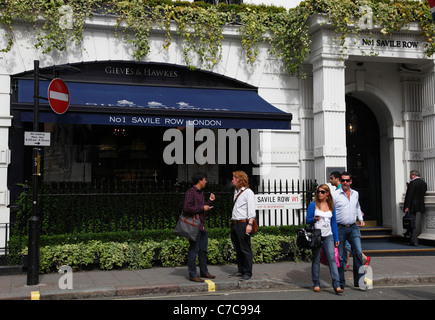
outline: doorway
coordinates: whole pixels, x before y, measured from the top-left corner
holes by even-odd
[[[378,122],[374,114],[365,103],[349,94],[346,97],[346,136],[347,158],[347,170],[351,173],[353,178],[351,188],[359,192],[359,200],[364,216],[364,221],[370,221],[379,226],[382,225],[382,219],[380,153],[380,132]]]

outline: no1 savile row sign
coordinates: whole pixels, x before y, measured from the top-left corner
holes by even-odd
[[[301,198],[301,194],[255,194],[255,210],[272,209],[301,209],[302,207]]]

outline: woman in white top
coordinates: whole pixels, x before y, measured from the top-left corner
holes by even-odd
[[[320,271],[320,261],[321,249],[323,248],[327,257],[332,280],[332,285],[336,293],[342,293],[343,291],[340,286],[339,276],[335,258],[334,247],[338,247],[339,243],[338,229],[337,225],[335,208],[334,208],[332,196],[331,196],[329,187],[325,184],[321,184],[316,191],[315,200],[308,206],[306,221],[313,228],[321,230],[322,242],[322,247],[313,249],[312,274],[312,279],[315,293],[320,291],[319,273]]]

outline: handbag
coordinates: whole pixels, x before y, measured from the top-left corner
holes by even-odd
[[[325,253],[324,248],[322,248],[321,253],[320,259],[320,263],[325,264],[323,265],[329,266],[329,263]],[[334,253],[335,261],[338,269],[340,267],[339,256],[338,248],[336,247],[334,247]]]
[[[255,234],[256,232],[257,234],[258,228],[258,224],[256,220],[254,218],[252,226],[251,236]]]
[[[403,228],[409,230],[411,230],[415,228],[415,222],[414,215],[407,212],[403,218]]]
[[[310,249],[317,248],[321,247],[322,243],[321,236],[321,230],[319,229],[304,228],[304,229],[301,228],[297,230],[297,238],[296,243],[299,248],[304,249]]]
[[[200,220],[195,218],[195,215],[188,215],[180,214],[179,218],[175,227],[174,232],[177,236],[180,236],[188,238],[190,240],[195,241],[197,240],[200,229]]]

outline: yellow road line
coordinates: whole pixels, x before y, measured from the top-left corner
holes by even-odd
[[[209,280],[205,280],[205,281],[208,285],[208,292],[213,292],[217,291],[215,289],[215,285],[213,281]]]
[[[40,300],[40,292],[38,291],[31,291],[31,300]]]

